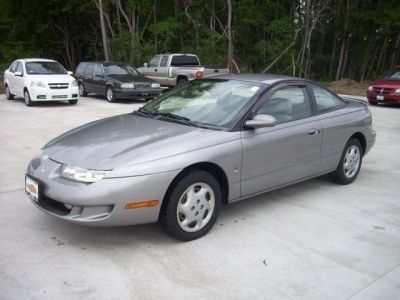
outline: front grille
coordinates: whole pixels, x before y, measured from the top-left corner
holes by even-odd
[[[52,99],[64,99],[68,98],[68,95],[54,95],[53,94]]]
[[[134,84],[136,89],[144,89],[151,88],[151,83],[136,83]]]
[[[377,94],[381,94],[383,95],[392,93],[394,89],[392,88],[387,88],[375,87],[373,88],[375,93]]]
[[[53,213],[61,216],[65,216],[69,214],[71,210],[71,209],[66,208],[64,204],[48,197],[44,195],[41,195],[37,204],[46,210],[47,210]]]
[[[50,88],[51,89],[67,89],[69,85],[68,83],[50,83],[48,84]]]

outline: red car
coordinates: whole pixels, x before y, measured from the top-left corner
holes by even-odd
[[[371,86],[368,87],[367,94],[368,101],[371,105],[375,105],[379,103],[397,104],[400,105],[400,66],[396,66],[386,72],[379,78],[373,81]]]

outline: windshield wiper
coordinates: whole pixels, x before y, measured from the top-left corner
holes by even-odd
[[[154,115],[157,115],[162,117],[171,119],[179,121],[182,123],[190,126],[199,127],[199,125],[195,122],[191,120],[188,118],[170,113],[162,112],[156,112],[158,113],[154,113]]]
[[[149,111],[146,110],[142,108],[140,108],[140,109],[133,112],[133,113],[137,113],[143,116],[153,118],[154,116],[154,114]]]

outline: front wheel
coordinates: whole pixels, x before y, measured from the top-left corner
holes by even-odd
[[[114,102],[116,101],[115,94],[114,90],[112,86],[108,86],[106,90],[106,98],[108,102]]]
[[[73,105],[78,103],[78,100],[68,100],[68,103]]]
[[[350,139],[346,145],[342,154],[341,159],[337,168],[332,174],[334,179],[337,183],[345,185],[351,183],[355,180],[359,173],[362,164],[363,152],[361,144],[358,139]]]
[[[7,100],[14,100],[14,95],[11,93],[9,88],[7,84],[6,86],[5,91],[6,92],[6,96]]]
[[[193,170],[179,181],[175,186],[170,194],[169,198],[164,201],[168,201],[161,214],[160,221],[165,231],[174,237],[180,240],[187,241],[193,240],[204,236],[213,226],[218,216],[221,204],[221,189],[217,180],[210,173],[200,170]]]
[[[87,96],[87,92],[86,91],[83,83],[81,81],[78,85],[79,95],[83,97],[86,97]]]
[[[27,89],[25,89],[24,94],[24,98],[26,106],[33,106],[34,103],[31,100],[30,95]]]

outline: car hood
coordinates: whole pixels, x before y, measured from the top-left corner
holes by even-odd
[[[188,126],[180,124],[143,117],[133,114],[126,114],[96,121],[82,126],[65,133],[46,144],[43,150],[52,160],[77,167],[100,170],[110,170],[126,164],[136,164],[163,158],[229,141],[236,136],[224,131],[217,131]]]
[[[395,88],[400,88],[400,80],[395,79],[391,80],[387,79],[377,79],[372,82],[372,86],[380,87]]]
[[[111,78],[119,82],[154,82],[154,81],[141,75],[125,74],[127,75],[114,75],[110,74],[112,75],[107,75],[107,77]]]

